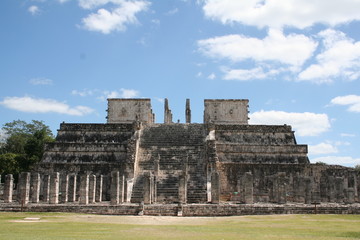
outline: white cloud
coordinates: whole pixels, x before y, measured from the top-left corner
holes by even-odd
[[[63,102],[59,102],[53,99],[47,99],[35,98],[26,96],[24,97],[6,97],[0,104],[10,109],[11,109],[23,112],[34,113],[55,113],[71,115],[77,116],[81,116],[89,114],[95,111],[89,107],[83,106],[79,106],[71,107]]]
[[[229,35],[201,40],[198,41],[199,50],[209,57],[216,59],[220,58],[224,59],[228,59],[234,62],[238,62],[246,60],[253,60],[257,62],[261,62],[274,61],[280,63],[289,65],[295,69],[303,65],[304,62],[311,57],[317,46],[317,43],[304,35],[296,34],[290,34],[285,36],[281,31],[270,29],[267,36],[263,39],[253,38],[240,35]]]
[[[28,8],[28,12],[29,12],[33,15],[35,15],[39,13],[40,11],[39,7],[34,5],[33,5]]]
[[[138,97],[140,93],[139,92],[139,91],[131,89],[126,89],[122,88],[120,89],[121,93],[120,96],[123,98],[133,98]]]
[[[86,18],[82,19],[83,27],[88,30],[93,31],[98,31],[104,34],[108,34],[114,31],[125,31],[128,24],[134,24],[139,23],[135,15],[140,12],[148,9],[150,3],[146,1],[125,1],[119,0],[115,1],[101,0],[92,0],[90,1],[80,1],[80,5],[84,8],[91,8],[101,6],[108,3],[112,3],[116,4],[116,7],[110,11],[104,8],[98,9],[97,13],[92,13],[88,16]]]
[[[140,93],[139,91],[132,89],[127,89],[121,88],[120,91],[115,90],[113,91],[103,91],[103,96],[102,96],[97,99],[104,101],[109,98],[134,98],[139,97]]]
[[[340,96],[336,97],[331,100],[331,104],[338,105],[349,106],[347,110],[351,112],[360,112],[360,96],[356,95],[348,95],[344,96]]]
[[[83,89],[85,90],[72,90],[71,94],[73,95],[77,95],[83,97],[90,96],[94,94],[94,92],[99,91],[97,90]]]
[[[323,162],[329,164],[341,165],[350,166],[354,166],[360,164],[360,158],[355,158],[348,156],[324,156],[326,157],[322,157],[311,159],[309,160],[313,163],[319,162]]]
[[[330,126],[330,120],[326,114],[319,114],[307,112],[302,113],[298,113],[278,111],[263,111],[255,112],[249,115],[251,124],[260,124],[281,125],[286,124],[291,125],[299,136],[317,136],[329,130]]]
[[[59,3],[64,3],[69,1],[71,0],[58,0]]]
[[[164,103],[164,98],[154,97],[155,100],[161,103]]]
[[[224,24],[228,24],[236,22],[261,28],[263,27],[282,28],[285,26],[290,26],[302,29],[313,25],[316,23],[321,23],[333,26],[343,23],[347,23],[356,20],[360,20],[359,10],[360,8],[360,1],[356,0],[305,0],[248,0],[244,1],[228,0],[204,0],[205,3],[203,9],[205,16],[211,19],[220,21]]]
[[[267,75],[260,66],[255,68],[251,69],[235,69],[225,70],[225,74],[224,79],[227,80],[232,80],[247,81],[257,79],[263,79],[267,77]]]
[[[213,73],[211,73],[207,78],[211,80],[215,79],[216,77],[217,76]]]
[[[341,78],[345,80],[357,80],[360,76],[360,42],[356,42],[352,39],[347,37],[343,32],[328,29],[319,33],[318,36],[322,38],[324,47],[323,51],[316,56],[317,63],[310,65],[309,67],[299,74],[299,81],[311,81],[317,83],[322,83],[333,82],[337,78]]]
[[[357,135],[353,134],[345,133],[341,133],[340,136],[343,137],[354,137]]]
[[[338,149],[336,147],[329,143],[319,143],[321,144],[313,145],[309,145],[308,148],[309,154],[315,154],[313,155],[323,154],[327,154],[338,153]]]
[[[174,14],[178,13],[179,9],[177,8],[175,8],[165,13],[165,15],[171,16],[172,15],[176,15]]]
[[[52,85],[53,83],[54,82],[50,79],[44,78],[33,78],[32,80],[31,78],[29,82],[33,85]]]
[[[125,1],[123,0],[78,0],[80,7],[84,8],[85,9],[91,9],[99,7],[110,3],[118,5]]]

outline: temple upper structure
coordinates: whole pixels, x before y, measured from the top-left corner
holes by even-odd
[[[248,124],[248,107],[249,100],[245,99],[206,99],[204,102],[204,123],[227,124]]]
[[[137,121],[149,124],[154,123],[154,116],[152,112],[151,105],[151,99],[108,99],[107,119],[107,123],[131,123]]]

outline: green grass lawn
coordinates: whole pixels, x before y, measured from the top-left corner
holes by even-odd
[[[360,239],[360,215],[276,215],[254,216],[216,217],[165,217],[143,216],[113,216],[57,213],[0,213],[0,239],[7,239],[11,240],[22,239],[59,239],[63,240],[78,239],[162,239],[253,239],[324,239],[328,240],[335,239]]]

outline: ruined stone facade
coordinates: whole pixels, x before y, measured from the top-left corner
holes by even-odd
[[[133,205],[142,206],[139,212],[144,211],[146,204],[168,204],[181,204],[181,211],[188,212],[198,204],[205,212],[193,210],[195,215],[206,215],[206,204],[281,204],[294,203],[298,204],[329,203],[351,204],[359,201],[359,175],[354,169],[340,166],[310,164],[307,154],[307,145],[297,144],[294,133],[289,125],[248,125],[248,100],[205,100],[204,124],[191,123],[190,99],[186,101],[185,114],[186,123],[173,123],[169,102],[165,101],[163,125],[155,123],[155,117],[152,112],[150,99],[108,99],[107,124],[84,124],[62,123],[54,143],[47,144],[43,158],[33,172],[21,174],[15,195],[12,176],[7,176],[4,185],[3,201],[7,203],[13,202],[15,196],[17,202],[24,204],[32,203],[67,204],[93,205],[104,203],[114,206],[128,206],[127,211],[132,214]],[[208,215],[223,215],[214,213]]]

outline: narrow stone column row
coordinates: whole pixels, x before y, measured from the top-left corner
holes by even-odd
[[[124,175],[119,175],[121,174],[117,171],[113,171],[112,173],[111,171],[111,177],[110,196],[110,200],[112,205],[118,205],[116,204],[124,203],[125,199],[127,200],[127,195],[130,193],[126,193],[124,189],[128,190],[128,189],[125,185],[126,183]]]
[[[69,175],[67,174],[61,175],[57,172],[47,175],[42,176],[38,173],[23,172],[19,176],[19,181],[17,191],[17,201],[24,206],[30,202],[32,203],[47,202],[51,204],[55,204],[71,202],[76,202],[78,194],[80,204],[88,204],[102,201],[103,187],[103,175],[98,176],[98,182],[96,175],[92,175],[86,174],[80,175],[80,190],[77,195],[77,175],[73,174]],[[12,174],[7,174],[5,178],[3,198],[5,203],[9,203],[13,202],[14,184],[14,179]]]

